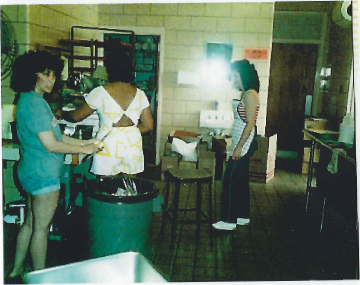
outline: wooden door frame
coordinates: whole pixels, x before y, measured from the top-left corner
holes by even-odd
[[[161,133],[162,111],[162,102],[163,98],[162,93],[162,80],[163,76],[164,56],[164,52],[165,44],[164,46],[165,32],[165,27],[149,27],[127,26],[111,26],[107,25],[103,27],[118,29],[129,30],[134,31],[136,35],[154,35],[160,37],[159,47],[159,51],[158,80],[157,78],[158,84],[158,93],[156,94],[156,98],[155,105],[157,105],[157,112],[156,116],[157,122],[156,121],[155,139],[156,143],[155,144],[155,161],[156,165],[160,165],[160,157],[161,153],[160,153],[162,149],[159,142],[161,141]]]
[[[292,13],[305,14],[309,13],[313,14],[317,14],[322,17],[322,23],[320,39],[315,40],[293,39],[284,39],[286,38],[277,39],[273,38],[273,43],[294,44],[318,44],[319,46],[317,63],[313,94],[312,100],[312,104],[311,115],[316,118],[320,112],[321,114],[321,108],[322,94],[320,91],[320,83],[321,79],[320,76],[321,69],[326,61],[326,51],[328,48],[328,41],[325,40],[329,38],[329,24],[328,17],[327,13],[323,12],[309,12],[303,11],[305,12],[283,11],[275,11],[275,13],[294,14]]]

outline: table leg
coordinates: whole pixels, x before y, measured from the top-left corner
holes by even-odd
[[[320,233],[322,232],[324,219],[325,210],[326,198],[327,197],[324,197],[323,202],[322,213],[321,220],[320,229]]]
[[[212,247],[213,243],[212,226],[212,181],[209,181],[208,190],[209,188],[209,210],[208,214],[209,218],[209,230],[210,240],[210,244]]]
[[[308,211],[309,199],[311,189],[312,185],[313,168],[314,158],[315,142],[313,139],[311,142],[310,156],[308,174],[307,184],[306,193],[306,212]]]

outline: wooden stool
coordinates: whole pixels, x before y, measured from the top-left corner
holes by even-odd
[[[212,228],[212,187],[213,175],[205,169],[177,169],[169,169],[165,174],[167,183],[166,187],[164,203],[164,207],[162,219],[161,232],[163,232],[165,227],[165,219],[168,218],[172,222],[171,227],[171,243],[170,247],[173,248],[175,239],[177,224],[197,224],[197,232],[200,232],[200,223],[208,223],[209,227],[210,245],[213,245]],[[183,209],[179,209],[180,183],[197,183],[196,208]],[[201,195],[201,183],[208,183],[209,203],[209,210],[207,215],[201,209],[202,198]],[[196,212],[196,216],[195,220],[178,220],[178,212]],[[175,182],[175,193],[172,208],[168,208],[168,204],[170,188],[170,182]]]

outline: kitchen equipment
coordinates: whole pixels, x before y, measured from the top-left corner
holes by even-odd
[[[85,162],[88,158],[90,158],[95,154],[88,154],[82,159],[81,163]],[[102,143],[109,134],[110,134],[112,129],[111,128],[109,132],[108,130],[108,134],[107,132],[106,134],[101,140]]]
[[[95,137],[95,134],[98,132],[99,128],[99,117],[97,113],[95,112],[83,120],[79,122],[75,123],[69,122],[64,120],[60,120],[59,123],[60,125],[71,126],[69,127],[74,126],[78,127],[81,126],[89,126],[93,127],[91,137]],[[64,111],[71,111],[76,109],[76,105],[75,107],[74,104],[67,104],[61,109]]]
[[[76,73],[72,75],[68,78],[66,85],[68,88],[76,90],[79,90],[84,87],[81,86],[81,75],[82,74]]]
[[[25,275],[25,283],[37,284],[48,283],[46,284],[59,283],[67,284],[74,283],[104,283],[111,284],[119,283],[124,284],[131,283],[154,282],[158,283],[167,282],[166,280],[153,266],[144,256],[137,252],[130,251],[99,258],[93,259],[69,264],[41,270],[31,272]]]
[[[81,80],[81,84],[84,86],[84,90],[85,92],[88,91],[88,92],[90,91],[94,88],[95,84],[93,81],[93,78],[88,76],[84,75]]]
[[[76,128],[76,126],[66,125],[64,130],[64,134],[71,137],[75,132]]]
[[[12,104],[2,104],[1,112],[2,124],[2,138],[7,139],[12,139],[12,132],[11,128],[10,123],[14,121],[15,106]]]
[[[152,182],[144,179],[117,176],[101,177],[93,177],[83,175],[77,179],[77,187],[83,196],[84,222],[86,228],[84,234],[85,238],[86,255],[90,258],[105,256],[121,252],[132,251],[136,251],[148,257],[150,248],[150,234],[152,222],[153,205],[153,201],[157,196],[157,190]],[[117,196],[115,195],[119,188],[127,188],[127,185],[131,185],[131,188],[136,188],[136,193],[131,195]]]

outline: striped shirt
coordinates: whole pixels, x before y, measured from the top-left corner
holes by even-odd
[[[245,104],[241,101],[240,101],[239,105],[237,107],[237,111],[241,119],[246,123],[247,123],[246,110]],[[257,119],[259,111],[259,106],[260,108],[259,104],[256,108],[256,112],[255,123],[256,124]]]

